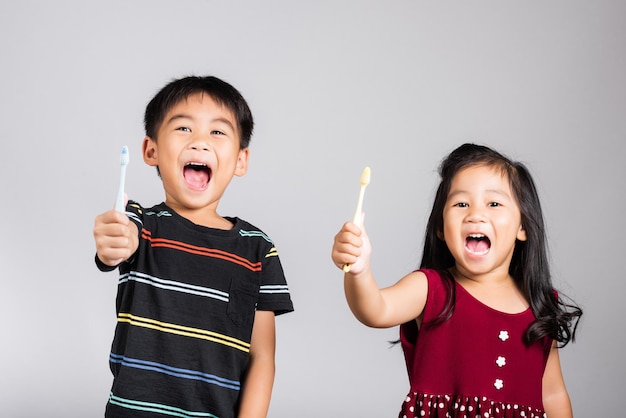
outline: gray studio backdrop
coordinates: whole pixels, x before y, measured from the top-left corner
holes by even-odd
[[[191,74],[214,74],[236,85],[248,100],[257,120],[248,175],[234,179],[221,204],[221,214],[240,216],[260,226],[276,241],[297,311],[278,319],[277,375],[269,417],[395,417],[408,387],[401,350],[386,343],[397,338],[397,329],[371,330],[354,320],[344,301],[341,272],[329,261],[333,235],[353,215],[362,168],[369,164],[373,176],[365,200],[368,230],[374,245],[373,267],[381,285],[389,285],[418,265],[423,234],[436,183],[436,166],[445,154],[465,140],[488,144],[526,163],[536,177],[546,215],[555,284],[586,310],[578,341],[561,352],[564,374],[578,417],[620,417],[626,372],[623,317],[625,233],[626,69],[626,3],[619,1],[238,1],[185,0],[57,1],[0,2],[0,113],[2,148],[0,155],[0,299],[0,415],[8,417],[101,417],[112,381],[107,362],[115,320],[116,273],[99,273],[93,263],[93,217],[113,206],[119,175],[119,150],[127,143],[131,154],[126,186],[131,197],[147,205],[164,200],[159,178],[140,160],[143,106],[161,86],[173,78]]]

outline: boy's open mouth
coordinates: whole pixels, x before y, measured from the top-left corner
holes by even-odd
[[[478,255],[485,255],[489,252],[491,244],[489,239],[487,236],[480,234],[470,234],[466,239],[465,247],[471,254]]]
[[[186,164],[183,170],[183,174],[186,182],[192,189],[201,190],[206,189],[211,178],[212,171],[210,167],[203,163],[191,162]]]

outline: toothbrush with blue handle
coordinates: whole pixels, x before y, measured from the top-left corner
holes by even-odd
[[[121,174],[119,188],[115,208],[116,211],[124,213],[125,211],[125,196],[124,192],[125,180],[126,168],[129,162],[129,155],[128,146],[123,146],[120,157]]]

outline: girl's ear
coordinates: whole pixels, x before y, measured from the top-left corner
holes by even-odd
[[[151,138],[147,136],[143,139],[142,147],[142,151],[144,162],[150,166],[158,166],[158,153],[156,141]]]
[[[237,176],[242,176],[247,173],[249,154],[249,148],[242,148],[244,149],[240,149],[237,160],[237,162],[234,174]]]
[[[523,225],[520,225],[520,228],[517,234],[517,240],[522,241],[526,241],[527,239],[527,235],[525,230],[523,227]]]

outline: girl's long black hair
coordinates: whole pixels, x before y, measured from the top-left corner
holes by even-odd
[[[556,293],[553,287],[548,260],[545,227],[541,206],[535,184],[527,168],[522,163],[513,161],[489,147],[468,143],[462,145],[450,153],[442,162],[439,168],[441,180],[436,193],[432,210],[427,225],[422,259],[420,267],[440,270],[448,286],[448,302],[435,323],[444,321],[452,315],[456,298],[454,280],[448,270],[455,265],[455,261],[444,241],[439,238],[443,229],[443,212],[453,177],[462,169],[473,166],[483,165],[495,168],[508,177],[512,190],[520,208],[522,225],[526,232],[527,241],[517,241],[509,269],[510,274],[530,305],[536,319],[529,327],[524,337],[525,344],[531,344],[547,336],[557,341],[561,347],[574,340],[578,323],[583,311],[572,302],[564,303],[564,296]]]

